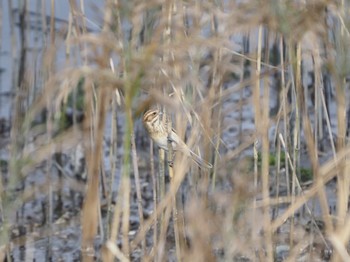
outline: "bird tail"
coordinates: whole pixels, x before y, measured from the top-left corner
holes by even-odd
[[[211,164],[203,159],[192,151],[190,150],[189,152],[191,157],[198,166],[202,168],[210,169],[212,168],[212,164]]]

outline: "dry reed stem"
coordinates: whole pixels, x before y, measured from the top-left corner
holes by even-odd
[[[140,179],[137,160],[138,160],[136,149],[134,132],[132,132],[131,137],[131,143],[132,157],[132,161],[134,173],[136,189],[137,201],[139,218],[140,220],[140,228],[142,231],[142,227],[144,222],[143,214],[142,201]],[[146,244],[146,240],[145,238],[142,242],[142,246],[141,255],[145,254]]]
[[[82,253],[84,261],[92,261],[92,257],[89,253],[89,249],[93,249],[93,240],[97,233],[98,220],[99,192],[98,190],[99,186],[99,165],[102,153],[103,136],[103,132],[105,124],[105,121],[108,90],[105,88],[98,89],[97,103],[98,109],[96,116],[97,118],[97,123],[96,130],[92,130],[94,117],[93,112],[91,84],[87,83],[85,106],[89,109],[87,117],[84,121],[84,138],[90,137],[92,131],[93,133],[95,143],[89,142],[85,144],[86,157],[88,168],[87,170],[88,174],[88,184],[85,202],[83,206],[82,225],[82,243],[83,251]]]
[[[273,232],[277,230],[293,213],[303,205],[316,194],[317,194],[319,190],[323,190],[324,185],[336,176],[337,172],[337,168],[338,162],[347,157],[350,152],[350,147],[347,147],[338,153],[338,159],[336,160],[331,159],[323,165],[318,169],[318,175],[319,179],[315,181],[313,185],[302,195],[296,198],[294,204],[288,207],[288,209],[280,216],[272,222],[271,227]]]
[[[111,235],[110,229],[112,225],[111,216],[113,196],[113,188],[115,179],[116,169],[116,162],[115,160],[117,157],[116,153],[117,149],[117,136],[118,132],[117,127],[117,123],[116,102],[116,97],[114,96],[113,95],[111,109],[112,113],[111,118],[111,134],[110,141],[111,141],[109,149],[109,161],[111,169],[111,175],[109,179],[109,183],[110,185],[107,200],[108,200],[107,209],[108,211],[106,221],[107,221],[106,226],[106,241]]]
[[[296,103],[295,106],[295,121],[293,133],[293,157],[292,159],[293,163],[291,163],[292,169],[292,174],[291,193],[292,203],[294,203],[294,200],[297,192],[296,191],[296,187],[297,175],[296,170],[298,166],[297,159],[297,154],[299,146],[298,140],[299,140],[301,132],[300,131],[300,107],[298,103]],[[300,43],[296,43],[296,66],[295,75],[295,84],[296,86],[301,85],[301,47]],[[289,242],[290,246],[292,246],[294,242],[294,222],[295,224],[294,218],[294,214],[291,216],[290,231],[291,232]],[[297,93],[297,91],[296,90],[293,92]],[[294,86],[295,89],[297,88]]]
[[[157,213],[157,205],[158,201],[157,196],[157,183],[155,171],[154,162],[154,157],[153,148],[154,150],[153,144],[153,140],[151,140],[150,143],[150,171],[152,180],[153,200],[153,212],[156,213]],[[158,219],[156,216],[155,221],[153,228],[153,247],[157,246],[158,242]],[[152,250],[153,250],[154,253],[154,247]]]
[[[179,167],[179,171],[175,174],[174,175],[174,183],[171,184],[169,189],[157,206],[157,212],[153,212],[151,217],[147,220],[145,221],[144,230],[142,231],[140,230],[135,237],[131,243],[131,250],[135,249],[136,247],[141,241],[145,236],[147,232],[154,223],[157,217],[161,216],[163,213],[166,207],[171,206],[171,203],[172,199],[178,190],[179,187],[186,174],[184,171],[185,165],[180,165]],[[186,163],[186,159],[181,158],[180,162],[185,163]]]
[[[301,63],[300,54],[297,54],[296,75],[298,76],[296,79],[296,91],[297,99],[303,119],[303,130],[305,135],[306,143],[309,155],[311,162],[313,173],[314,171],[315,180],[322,179],[317,175],[319,174],[318,169],[319,169],[318,156],[317,152],[315,152],[315,147],[312,128],[310,122],[307,109],[305,106],[305,97],[302,89],[301,80]],[[326,231],[332,231],[333,226],[330,219],[329,212],[329,207],[327,203],[326,193],[324,188],[320,188],[317,193],[318,195],[323,214],[323,218],[326,226]]]
[[[350,220],[348,216],[344,222],[344,226],[343,227],[338,229],[333,233],[330,236],[331,241],[336,241],[339,243],[339,242],[345,247],[346,247],[350,238]],[[349,168],[349,165],[347,165],[347,168]],[[338,245],[337,249],[338,247],[339,249],[339,244]]]
[[[121,231],[123,235],[122,240],[122,250],[125,256],[129,257],[130,253],[129,242],[129,229],[130,207],[130,166],[129,168],[130,162],[129,156],[130,152],[131,136],[133,128],[132,116],[131,109],[131,105],[128,96],[126,96],[126,117],[127,121],[126,125],[127,125],[126,131],[124,135],[124,150],[125,148],[124,157],[124,163],[122,177],[121,182],[123,190],[122,199],[122,229]]]
[[[130,261],[120,250],[117,245],[113,242],[109,240],[109,241],[106,242],[106,245],[110,252],[118,259],[122,262],[126,262]]]
[[[270,86],[264,80],[264,89],[262,98],[261,119],[262,122],[257,126],[260,126],[262,130],[261,132],[262,146],[262,165],[261,169],[262,181],[262,195],[263,199],[266,204],[266,208],[263,209],[264,223],[264,233],[267,256],[267,261],[273,261],[273,245],[270,224],[271,219],[270,215],[269,196],[269,151],[270,153],[269,144],[269,136],[268,132],[269,128],[269,106]],[[258,57],[258,68],[257,73],[260,73],[260,69],[261,53]],[[261,52],[261,48],[258,43],[258,52]],[[259,34],[261,34],[262,27],[259,27]],[[258,41],[260,42],[260,36]]]
[[[110,236],[109,240],[114,243],[116,240],[118,236],[120,221],[120,219],[122,211],[122,201],[120,201],[120,199],[123,193],[123,185],[121,182],[119,185],[118,192],[118,196],[115,207],[114,206],[113,219],[111,222],[111,225]],[[106,255],[107,257],[107,261],[113,261],[112,255],[111,253],[107,253]]]
[[[222,115],[222,85],[216,83],[222,81],[218,81],[218,78],[222,78],[223,77],[218,71],[218,64],[222,57],[221,55],[222,51],[221,49],[217,49],[219,50],[215,50],[214,55],[213,70],[211,84],[210,88],[211,92],[210,96],[211,94],[215,100],[216,95],[212,93],[214,92],[219,96],[217,103],[219,105],[217,108],[217,119],[219,119],[219,121],[217,121],[216,134],[217,134],[215,146],[214,163],[213,167],[212,182],[212,189],[214,192],[215,188],[218,167],[219,153],[219,148],[221,143],[222,125],[221,121]],[[215,21],[214,22],[214,17],[213,19],[212,26],[212,30],[213,30],[215,34],[217,34],[216,29],[213,25]]]
[[[288,138],[287,133],[289,129],[289,122],[287,116],[288,111],[287,98],[288,91],[287,88],[285,81],[285,62],[284,43],[284,39],[281,35],[279,43],[280,53],[281,69],[280,73],[281,79],[281,87],[280,85],[282,96],[282,101],[281,105],[283,114],[283,134],[286,139]],[[285,170],[286,182],[288,186],[289,184],[289,169],[288,160],[289,159],[285,158]],[[287,195],[290,196],[290,188],[291,187],[287,186]],[[284,154],[288,153],[288,148],[284,147]]]
[[[48,152],[50,156],[46,164],[46,172],[45,172],[47,176],[46,181],[47,187],[46,192],[48,200],[47,210],[44,212],[47,212],[46,223],[47,228],[50,234],[49,235],[47,245],[47,249],[48,251],[46,255],[46,259],[49,260],[52,255],[52,251],[51,246],[52,245],[51,232],[53,220],[53,201],[52,180],[52,176],[51,172],[52,160],[54,148],[50,148],[52,149]],[[52,117],[51,113],[52,114],[51,110],[49,110],[47,119],[46,123],[47,137],[47,141],[49,144],[52,137],[53,130],[53,126],[51,121]],[[50,103],[50,101],[47,101],[48,106]],[[27,246],[27,250],[29,249]]]
[[[19,41],[20,51],[17,50],[18,45],[16,36],[15,35],[16,33],[14,29],[15,19],[13,14],[10,15],[10,25],[11,43],[17,46],[11,46],[12,57],[19,59],[19,65],[13,64],[14,74],[13,72],[12,87],[15,91],[15,97],[12,104],[11,129],[10,132],[10,146],[8,152],[10,158],[9,161],[9,173],[11,174],[8,179],[7,188],[15,188],[16,184],[21,181],[20,173],[17,169],[19,155],[25,141],[24,137],[21,133],[22,127],[22,122],[25,116],[25,112],[28,106],[26,103],[26,96],[29,92],[25,76],[26,72],[27,50],[28,49],[27,42],[27,36],[25,20],[27,16],[27,3],[23,2],[19,7],[19,23],[21,27],[19,31]],[[3,226],[0,231],[1,247],[7,246],[10,242],[10,229],[13,223],[14,213],[19,204],[17,198],[13,201],[9,201],[10,195],[4,187],[5,191],[1,191],[2,197],[3,209],[4,215]],[[13,8],[9,0],[9,8]],[[19,58],[15,52],[20,53]],[[15,66],[19,66],[17,70]]]

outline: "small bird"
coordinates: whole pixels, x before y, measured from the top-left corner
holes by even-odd
[[[151,109],[146,112],[143,117],[143,123],[152,140],[161,148],[167,151],[168,149],[168,132],[162,121],[160,119],[160,111],[156,109]],[[196,163],[199,167],[203,167],[208,169],[212,168],[212,165],[204,160],[188,148],[188,147],[180,138],[176,133],[173,128],[170,135],[170,139],[172,143],[172,147],[174,151],[179,151],[192,158]]]

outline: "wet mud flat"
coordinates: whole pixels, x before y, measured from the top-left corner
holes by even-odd
[[[47,160],[37,166],[23,177],[21,181],[18,181],[9,195],[13,197],[6,204],[7,209],[3,215],[2,223],[7,223],[9,230],[11,255],[12,261],[63,261],[80,261],[81,255],[81,211],[86,188],[86,180],[85,163],[82,152],[77,152],[83,148],[82,147],[52,157],[49,169]],[[144,170],[140,173],[144,219],[148,218],[153,209],[152,185],[149,173]],[[3,146],[0,149],[1,173],[3,184],[6,188],[9,178],[9,132],[4,132],[0,139]],[[130,235],[131,240],[136,233],[140,223],[138,215],[136,193],[134,180],[132,175],[131,178]],[[101,226],[105,228],[107,214],[113,212],[107,210],[107,196],[109,188],[100,187],[101,195],[106,197],[101,199]],[[100,248],[108,237],[101,232],[95,240],[96,258],[100,258]],[[113,208],[119,186],[119,171],[115,174],[112,196],[112,208]],[[104,179],[109,181],[111,177],[110,170],[105,169]],[[134,256],[140,256],[139,252],[135,251]],[[106,151],[104,157],[108,159],[109,155]],[[12,218],[8,220],[3,218],[8,216]],[[117,244],[121,245],[120,239]]]
[[[84,198],[85,181],[77,181],[76,177],[60,175],[52,170],[50,183],[54,185],[61,183],[60,189],[52,190],[52,223],[49,223],[48,206],[47,179],[44,171],[45,165],[25,177],[22,189],[18,189],[18,194],[28,195],[19,206],[15,213],[14,222],[11,227],[11,256],[14,261],[22,261],[30,259],[30,261],[81,261],[81,209]],[[307,206],[299,210],[294,216],[295,230],[297,234],[295,241],[299,241],[301,237],[307,239],[313,237],[312,245],[307,241],[303,247],[307,255],[304,260],[301,255],[299,261],[308,261],[310,253],[306,251],[313,248],[315,257],[322,259],[320,261],[328,261],[332,250],[331,246],[322,236],[323,225],[320,208],[317,200],[309,200]],[[152,181],[148,171],[141,169],[142,202],[144,219],[149,218],[153,211]],[[275,235],[276,251],[276,261],[283,261],[292,251],[289,247],[290,224],[288,220],[278,231]],[[130,229],[129,236],[131,241],[139,229],[140,223],[138,211],[136,192],[134,179],[132,177],[131,186]],[[168,261],[175,261],[175,247],[172,222],[171,220],[168,232],[166,248],[168,252]],[[102,233],[95,240],[95,256],[97,260],[101,259],[101,249],[106,237]],[[327,186],[328,199],[335,205],[335,197],[336,181],[331,181]],[[180,189],[184,205],[187,200],[186,193],[190,194],[189,182],[187,178]],[[102,227],[107,224],[106,218],[109,211],[106,208],[106,199],[102,199],[101,203]],[[130,257],[131,261],[140,261],[143,254],[139,248],[132,252]],[[213,251],[218,262],[224,259],[223,249],[219,248]],[[222,194],[229,193],[233,188],[225,182],[221,181]],[[146,238],[146,246],[151,247],[153,243],[153,230],[151,229]],[[280,205],[273,211],[276,216],[286,210],[286,206]],[[280,196],[286,196],[285,184],[282,180],[280,188]],[[236,256],[235,261],[251,261],[247,256]],[[65,169],[69,170],[70,163],[67,161]],[[121,236],[116,243],[121,247]],[[6,176],[6,166],[1,173]],[[116,191],[119,185],[117,180],[115,187]],[[272,198],[275,192],[270,192]],[[106,170],[106,176],[110,175]],[[169,178],[166,183],[169,184]]]

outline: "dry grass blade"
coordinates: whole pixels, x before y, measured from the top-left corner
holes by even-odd
[[[350,147],[347,148],[338,153],[338,159],[334,160],[332,159],[326,163],[320,168],[318,172],[319,180],[314,183],[310,189],[303,195],[295,199],[294,204],[289,207],[286,211],[273,222],[271,226],[273,231],[275,231],[297,210],[304,204],[321,189],[323,190],[324,185],[336,176],[337,172],[336,168],[340,161],[347,157],[350,152]]]

